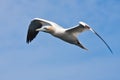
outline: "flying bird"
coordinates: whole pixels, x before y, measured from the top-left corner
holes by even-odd
[[[29,43],[33,40],[40,31],[44,32],[49,33],[55,37],[56,37],[62,40],[71,44],[77,45],[78,46],[83,49],[88,50],[86,47],[84,47],[78,39],[77,36],[81,33],[85,31],[89,30],[91,31],[99,37],[105,44],[110,51],[112,53],[113,53],[110,47],[109,46],[98,33],[87,24],[83,22],[79,22],[79,24],[74,27],[66,29],[62,27],[54,22],[39,18],[34,18],[31,22],[28,29],[27,37],[26,42]]]

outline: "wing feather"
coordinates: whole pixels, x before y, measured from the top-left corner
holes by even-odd
[[[46,20],[38,18],[36,18],[32,20],[30,24],[28,29],[26,42],[29,43],[36,37],[39,32],[40,31],[37,31],[35,30],[44,26],[49,26],[53,25],[53,22]]]
[[[66,32],[70,33],[76,36],[80,33],[86,31],[86,30],[90,30],[91,31],[99,37],[107,47],[110,51],[112,53],[114,52],[112,50],[102,37],[93,29],[90,27],[88,27],[90,26],[83,22],[79,22],[81,23],[77,26],[73,28],[67,30]]]
[[[27,36],[26,42],[28,43],[32,41],[36,36],[38,33],[39,32],[35,30],[38,28],[41,28],[42,26],[41,22],[38,20],[32,20],[34,21],[30,21],[32,22],[30,23],[28,31]]]
[[[76,36],[81,33],[85,31],[90,29],[91,28],[87,26],[89,25],[85,25],[85,26],[81,24],[78,25],[72,28],[66,30],[66,32],[71,33]]]

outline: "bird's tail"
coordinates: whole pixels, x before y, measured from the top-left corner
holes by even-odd
[[[77,44],[76,45],[85,50],[89,50],[85,47],[77,40]]]

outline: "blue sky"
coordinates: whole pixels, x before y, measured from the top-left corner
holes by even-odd
[[[0,80],[114,80],[120,80],[120,42],[119,44],[120,39],[119,34],[120,36],[120,0],[0,0],[0,38],[1,36],[0,43]],[[83,33],[79,36],[79,40],[89,49],[89,51],[85,51],[76,46],[66,43],[46,33],[40,32],[38,36],[28,45],[26,42],[26,36],[28,27],[31,20],[36,17],[45,19],[53,21],[66,28],[68,28],[78,24],[79,21],[83,21],[87,23],[99,33],[110,46],[115,54],[113,56],[101,40],[92,33],[88,31]]]

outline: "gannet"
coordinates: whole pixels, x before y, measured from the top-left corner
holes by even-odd
[[[71,44],[77,45],[78,46],[83,49],[88,50],[86,47],[84,47],[78,39],[77,36],[81,33],[85,31],[89,30],[91,31],[99,37],[105,44],[110,51],[112,53],[113,53],[110,47],[109,46],[97,32],[87,24],[84,22],[79,22],[79,24],[74,27],[66,29],[62,27],[54,22],[39,18],[34,18],[31,22],[28,29],[27,37],[26,42],[29,43],[35,38],[39,31],[40,31],[44,32],[49,33],[55,37],[56,37],[62,40]]]

